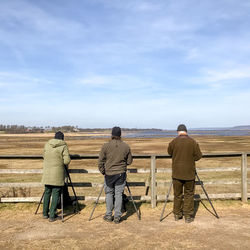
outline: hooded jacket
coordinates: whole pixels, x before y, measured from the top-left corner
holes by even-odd
[[[44,148],[43,159],[44,157],[43,168],[42,184],[56,186],[63,186],[64,184],[64,180],[65,176],[64,171],[64,165],[68,165],[71,161],[68,148],[66,142],[62,140],[56,139],[50,139],[46,144]]]

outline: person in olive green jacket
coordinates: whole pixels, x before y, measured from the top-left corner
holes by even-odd
[[[44,200],[43,205],[43,218],[47,219],[49,217],[51,223],[57,219],[56,212],[58,202],[61,189],[64,185],[65,177],[65,172],[64,165],[68,165],[71,161],[67,144],[64,140],[64,134],[60,131],[55,134],[55,138],[48,141],[44,148],[44,152],[43,156],[44,160],[43,165],[43,171],[42,182],[45,186]],[[50,198],[52,194],[52,199],[50,208],[49,210]]]
[[[105,183],[106,205],[106,213],[103,219],[109,222],[113,222],[112,212],[114,208],[114,222],[119,223],[121,218],[122,212],[121,213],[122,203],[122,197],[123,193],[126,183],[126,177],[127,165],[131,164],[133,160],[130,148],[126,143],[121,140],[121,131],[120,127],[114,127],[112,130],[112,135],[111,139],[108,143],[104,144],[100,152],[99,157],[98,167],[100,172],[105,176]]]
[[[197,161],[203,157],[198,144],[195,140],[188,136],[186,127],[184,124],[180,124],[177,129],[178,135],[175,139],[171,141],[168,147],[168,152],[172,159],[172,173],[174,193],[174,206],[173,211],[176,222],[184,216],[185,216],[185,222],[189,223],[193,221],[194,207],[194,201],[195,179],[195,161]],[[183,186],[184,188],[184,202],[183,199]]]

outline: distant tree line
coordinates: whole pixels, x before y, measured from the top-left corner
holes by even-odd
[[[23,125],[4,125],[0,124],[0,132],[5,133],[15,134],[30,133],[35,133],[54,132],[60,131],[65,132],[85,132],[104,131],[110,130],[113,128],[78,128],[78,126],[73,126],[69,125],[61,126],[55,127],[57,126],[51,126],[53,127],[47,126],[43,127],[31,126],[28,127]],[[131,132],[136,131],[134,132],[143,131],[163,131],[160,129],[147,129],[127,128],[122,128],[123,131]]]
[[[0,124],[0,132],[8,133],[12,134],[31,133],[35,133],[54,132],[61,130],[59,131],[68,132],[75,132],[79,131],[76,127],[72,126],[68,126],[52,127],[48,126],[44,127],[30,126],[29,127],[22,125],[4,125]]]
[[[29,133],[33,132],[34,133],[38,133],[39,131],[39,133],[44,131],[42,127],[27,127],[23,125],[4,125],[0,124],[0,130],[1,132],[10,133],[17,133],[15,134],[24,133]]]

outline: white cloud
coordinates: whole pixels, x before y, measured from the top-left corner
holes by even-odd
[[[87,28],[83,24],[71,19],[63,17],[55,16],[51,13],[36,6],[35,3],[30,3],[26,1],[17,1],[0,1],[0,8],[1,10],[0,15],[0,41],[10,46],[17,51],[22,51],[31,49],[40,45],[53,46],[51,45],[62,44],[66,40],[70,40],[84,36],[87,32]]]
[[[128,89],[126,90],[134,89],[150,87],[152,86],[152,83],[148,80],[134,76],[128,75],[93,75],[79,79],[76,80],[76,84],[91,87],[101,87],[109,89],[115,89],[113,90],[120,89]]]
[[[208,69],[203,69],[202,71],[203,75],[200,80],[201,80],[204,82],[221,82],[229,80],[230,81],[238,80],[242,79],[246,79],[250,78],[250,66],[248,67],[227,69],[217,70],[219,69],[214,70]]]
[[[47,11],[45,11],[34,4],[31,4],[25,1],[13,1],[9,2],[0,2],[0,8],[5,11],[1,11],[0,17],[2,21],[5,21],[9,28],[17,29],[20,24],[24,28],[40,32],[57,33],[63,33],[68,34],[77,35],[79,31],[82,31],[82,25],[76,21],[64,18],[54,16]]]
[[[138,11],[142,11],[151,12],[156,11],[161,9],[162,5],[160,2],[156,3],[158,2],[154,2],[144,1],[145,2],[140,1],[139,2],[135,2],[132,6],[133,9]]]
[[[239,2],[223,0],[215,1],[184,0],[172,1],[135,0],[117,1],[113,0],[61,1],[1,0],[0,5],[0,50],[1,54],[0,67],[7,70],[0,72],[0,99],[3,104],[2,110],[12,107],[13,117],[16,117],[22,108],[32,110],[33,114],[39,113],[38,118],[45,117],[49,121],[51,116],[55,120],[63,119],[65,111],[69,117],[64,119],[79,121],[83,117],[101,124],[107,115],[105,111],[114,109],[123,123],[134,125],[134,120],[143,127],[151,126],[157,123],[160,128],[169,121],[174,123],[183,117],[190,120],[199,119],[207,123],[216,116],[227,121],[233,118],[228,110],[233,106],[241,108],[249,104],[247,81],[250,77],[250,61],[249,4],[243,0]],[[62,109],[59,115],[55,103],[60,103]],[[113,119],[112,114],[106,118],[105,125]],[[237,115],[238,121],[246,119]],[[241,92],[247,93],[243,99]],[[27,119],[23,113],[21,119]]]

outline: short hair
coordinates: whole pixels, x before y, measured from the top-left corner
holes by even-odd
[[[184,124],[180,124],[177,128],[177,131],[183,131],[187,132],[187,129],[185,125]]]

